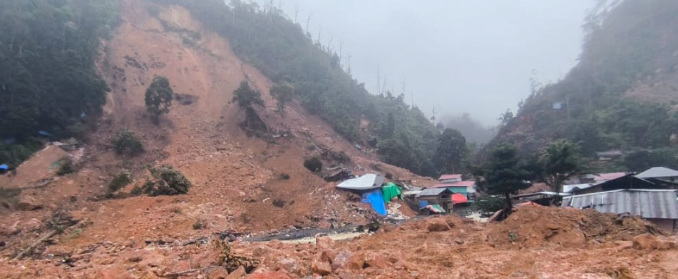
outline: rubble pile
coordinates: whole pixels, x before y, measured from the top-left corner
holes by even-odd
[[[576,247],[583,247],[591,242],[630,241],[634,236],[646,233],[656,235],[661,233],[655,226],[640,218],[636,217],[613,214],[602,214],[594,210],[579,210],[568,208],[540,207],[531,207],[527,206],[521,208],[507,219],[491,230],[492,237],[491,242],[496,245],[520,245],[526,247],[539,247],[545,245]]]

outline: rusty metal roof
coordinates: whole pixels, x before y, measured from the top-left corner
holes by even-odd
[[[633,189],[628,189],[624,190],[619,190],[571,196],[563,198],[562,207],[571,207],[580,209],[589,208],[605,213],[614,213],[618,214],[625,213],[629,213],[646,218],[673,219],[678,219],[678,203],[676,190],[655,190]]]

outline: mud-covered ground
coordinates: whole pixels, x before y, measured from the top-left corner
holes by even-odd
[[[454,216],[435,217],[409,222],[400,226],[384,225],[378,232],[347,241],[334,241],[327,237],[319,237],[316,244],[285,244],[277,240],[261,243],[231,242],[230,254],[216,235],[206,235],[202,238],[150,240],[104,241],[76,246],[61,245],[57,242],[35,258],[18,261],[1,260],[0,265],[0,278],[290,278],[577,278],[674,278],[678,268],[675,262],[678,258],[675,237],[664,235],[649,224],[639,218],[619,218],[615,215],[600,214],[594,211],[539,207],[523,207],[504,222],[485,224]]]

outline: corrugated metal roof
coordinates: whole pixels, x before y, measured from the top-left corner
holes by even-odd
[[[475,186],[475,181],[458,181],[460,182],[446,183],[440,183],[436,184],[433,186],[431,186],[437,188],[446,187],[471,187]]]
[[[451,193],[447,188],[429,188],[431,189],[426,189],[417,194],[417,197],[422,196],[436,196],[442,193],[443,192],[447,191]]]
[[[678,177],[678,171],[671,169],[663,167],[653,167],[637,175],[637,177],[642,178],[661,178]]]
[[[629,213],[640,216],[644,218],[678,219],[678,202],[676,194],[676,190],[650,190],[630,189],[628,190],[620,190],[565,197],[563,198],[562,207],[571,207],[580,209],[589,208],[605,213]]]
[[[439,179],[440,181],[445,180],[461,179],[462,178],[462,174],[442,174]]]

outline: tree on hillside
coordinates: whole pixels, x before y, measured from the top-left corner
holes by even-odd
[[[159,117],[163,114],[168,113],[171,106],[174,94],[169,81],[165,76],[155,76],[145,94],[145,101],[147,110],[151,116],[154,124],[159,125]]]
[[[245,123],[244,123],[247,128],[251,128],[251,125],[258,119],[260,122],[261,120],[258,116],[254,110],[253,106],[256,105],[263,107],[264,103],[261,98],[261,94],[259,91],[252,89],[246,81],[242,81],[239,88],[234,91],[232,101],[237,103],[240,108],[245,110],[246,116]]]
[[[261,93],[258,91],[252,89],[246,81],[242,81],[239,88],[235,90],[233,94],[234,96],[232,101],[237,103],[240,108],[244,109],[251,108],[255,105],[264,106],[264,102],[261,98]]]
[[[286,103],[290,102],[294,95],[294,86],[287,82],[280,82],[282,83],[277,83],[272,86],[270,90],[270,94],[277,99],[277,111],[284,115]]]
[[[565,180],[574,175],[582,174],[583,170],[579,154],[579,146],[571,141],[563,139],[552,142],[546,147],[541,155],[540,160],[542,166],[545,174],[545,181],[555,192],[562,192],[562,186]]]
[[[442,134],[439,138],[439,144],[435,155],[434,160],[439,170],[444,173],[456,173],[461,171],[463,161],[468,155],[469,151],[465,137],[457,130],[448,128],[444,130]]]
[[[505,197],[506,205],[504,213],[507,217],[511,212],[512,204],[510,195],[515,194],[520,190],[528,188],[531,185],[525,181],[528,179],[528,173],[519,162],[516,147],[511,145],[500,145],[491,152],[491,156],[489,161],[478,173],[484,177],[483,185],[488,194],[495,195],[501,195]]]

